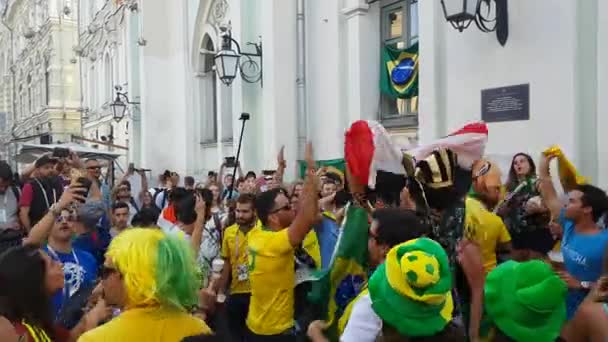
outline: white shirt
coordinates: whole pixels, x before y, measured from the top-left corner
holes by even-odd
[[[352,311],[343,333],[340,338],[340,342],[375,342],[377,338],[381,333],[382,329],[382,321],[378,315],[372,310],[372,302],[369,294],[365,294],[358,299],[353,305]]]
[[[167,228],[166,227],[162,228],[161,228],[165,234],[178,236],[183,238],[187,241],[190,242],[191,240],[191,236],[187,234],[176,225],[172,225],[171,227]]]

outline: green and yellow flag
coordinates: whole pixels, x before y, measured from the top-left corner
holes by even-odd
[[[380,88],[383,93],[393,98],[407,99],[418,96],[418,74],[419,66],[418,43],[417,43],[406,49],[398,49],[392,46],[386,45],[383,49],[380,75]]]
[[[549,157],[553,156],[557,158],[558,164],[558,169],[559,177],[561,184],[563,188],[566,192],[571,190],[578,185],[587,184],[588,180],[578,172],[576,168],[572,163],[565,155],[559,146],[555,145],[543,151],[544,155]]]
[[[363,209],[350,204],[346,209],[346,215],[344,219],[339,238],[335,248],[330,267],[326,270],[318,274],[318,280],[314,281],[309,296],[310,301],[320,306],[322,310],[326,315],[322,318],[331,324],[330,335],[338,336],[337,327],[338,320],[351,300],[357,296],[367,281],[368,248],[367,247],[369,231],[368,213]]]
[[[316,160],[316,168],[326,167],[330,168],[330,172],[332,167],[333,168],[338,171],[340,171],[338,175],[344,178],[346,168],[345,159],[333,159],[331,160]],[[298,160],[298,171],[300,178],[304,179],[305,177],[307,166],[306,161],[302,160]]]

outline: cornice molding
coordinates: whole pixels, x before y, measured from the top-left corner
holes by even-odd
[[[361,16],[365,15],[369,12],[370,6],[371,5],[364,3],[362,3],[357,5],[349,7],[343,8],[340,12],[349,19],[356,16]]]

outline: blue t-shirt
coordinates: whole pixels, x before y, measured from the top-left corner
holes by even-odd
[[[568,273],[579,281],[586,281],[593,282],[597,281],[602,272],[602,264],[604,252],[608,242],[608,231],[603,230],[596,234],[589,235],[583,234],[578,234],[575,230],[575,226],[573,221],[565,218],[565,210],[562,210],[559,221],[563,228],[563,235],[561,247],[564,259],[564,265]],[[566,301],[567,307],[567,318],[571,319],[579,306],[587,295],[589,291],[578,289],[569,289]]]
[[[52,298],[54,316],[57,316],[66,300],[77,292],[79,289],[92,286],[96,280],[97,276],[98,264],[95,258],[88,252],[74,248],[72,249],[72,253],[62,253],[52,250],[48,245],[44,247],[45,252],[53,259],[62,263],[64,272],[65,282],[64,289],[55,294]]]
[[[327,269],[330,265],[331,260],[337,241],[339,233],[339,227],[335,220],[325,215],[324,213],[322,221],[318,224],[314,226],[314,230],[317,236],[320,248],[321,260],[323,270]]]

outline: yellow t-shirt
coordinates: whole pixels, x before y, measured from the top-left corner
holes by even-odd
[[[274,335],[282,333],[294,326],[294,303],[295,263],[294,249],[289,241],[287,228],[277,232],[261,227],[256,227],[248,233],[249,255],[249,273],[251,288],[251,296],[248,315],[246,322],[248,328],[257,335]]]
[[[181,341],[185,337],[203,334],[211,334],[209,327],[201,320],[181,311],[163,309],[159,307],[151,308],[140,308],[128,310],[109,322],[85,333],[77,340],[80,342],[131,342],[133,341],[152,342]]]
[[[230,294],[249,293],[251,292],[248,270],[249,263],[248,258],[248,237],[251,230],[246,234],[245,234],[239,229],[237,223],[225,229],[221,251],[221,257],[224,259],[229,260],[231,268],[231,277]],[[252,230],[261,225],[261,222],[258,220]],[[246,275],[247,279],[243,279]]]
[[[483,260],[484,268],[487,273],[494,269],[497,263],[496,256],[496,248],[498,244],[510,242],[511,238],[509,233],[501,218],[495,214],[487,210],[485,206],[478,200],[467,196],[466,202],[465,217],[465,228],[464,236],[476,242],[480,245]]]
[[[317,269],[321,268],[322,264],[321,263],[321,256],[320,247],[317,236],[314,230],[311,229],[305,238],[302,244],[302,247],[306,252],[313,260]]]

